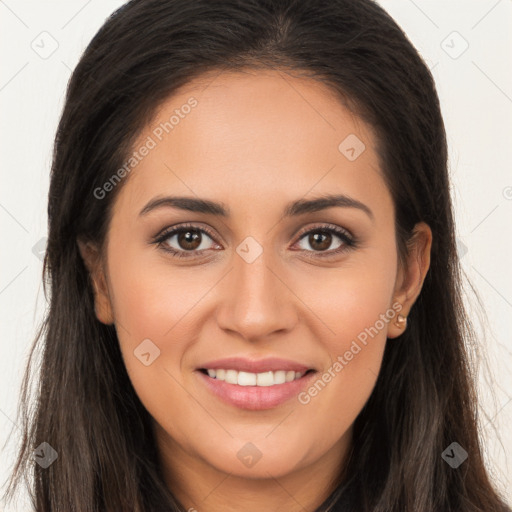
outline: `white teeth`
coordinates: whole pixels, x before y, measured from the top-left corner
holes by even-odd
[[[238,379],[237,384],[243,386],[247,386],[251,385],[252,386],[256,385],[257,379],[257,375],[253,373],[250,373],[241,371],[239,372],[238,373]]]
[[[286,371],[275,371],[277,372],[273,372],[274,379],[274,383],[277,384],[281,384],[286,382]]]
[[[279,384],[276,379],[275,375],[279,372],[275,372],[269,371],[264,373],[260,373],[256,375],[257,379],[256,385],[261,386],[271,386],[275,384]]]
[[[300,372],[279,370],[280,371],[269,371],[261,373],[255,373],[240,371],[241,372],[231,369],[216,369],[218,370],[208,369],[207,372],[209,377],[224,381],[231,384],[236,384],[242,386],[259,386],[263,387],[281,384],[302,378],[301,377],[305,374]]]
[[[238,372],[235,370],[226,370],[225,377],[225,379],[224,379],[227,383],[234,384],[238,384]]]

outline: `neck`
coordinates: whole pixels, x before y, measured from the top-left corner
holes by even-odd
[[[172,493],[189,512],[237,512],[241,510],[248,512],[260,512],[266,510],[277,512],[301,512],[305,510],[314,511],[325,501],[338,485],[351,442],[352,428],[333,447],[327,447],[326,451],[319,459],[288,471],[282,468],[277,472],[266,468],[263,475],[254,476],[236,473],[240,466],[235,466],[233,472],[222,471],[197,454],[185,449],[173,440],[157,423],[155,429],[164,478]]]

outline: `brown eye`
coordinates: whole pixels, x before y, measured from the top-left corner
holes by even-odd
[[[188,230],[182,231],[176,235],[178,244],[182,250],[195,250],[199,247],[201,243],[202,237],[200,232],[196,230]]]
[[[357,247],[359,242],[350,232],[343,228],[334,224],[323,224],[304,231],[299,236],[299,240],[295,243],[305,256],[318,258],[336,256],[342,253]]]
[[[348,241],[342,239],[347,236],[345,235],[333,233],[330,230],[321,229],[311,230],[302,237],[299,243],[299,247],[307,251],[321,252],[325,252],[329,250],[335,250],[344,244],[348,245]],[[332,246],[334,242],[335,246]]]
[[[331,234],[326,232],[317,232],[308,235],[308,242],[314,250],[323,251],[329,249],[332,242],[332,238],[333,238]]]
[[[195,256],[204,251],[217,248],[213,236],[208,233],[205,228],[201,228],[193,226],[185,226],[187,225],[172,228],[168,230],[154,240],[164,250],[171,253],[176,256]]]

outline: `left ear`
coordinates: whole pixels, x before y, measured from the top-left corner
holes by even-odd
[[[427,273],[430,265],[430,254],[432,243],[432,232],[429,226],[424,222],[420,222],[415,225],[412,236],[407,245],[408,251],[406,258],[405,268],[400,267],[397,274],[396,284],[393,297],[393,303],[397,302],[401,304],[403,309],[396,313],[406,318],[420,293]],[[404,331],[406,327],[405,323],[398,326],[395,323],[397,319],[396,316],[388,325],[387,338],[395,338],[401,335]]]

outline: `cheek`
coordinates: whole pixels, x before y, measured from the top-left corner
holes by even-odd
[[[310,278],[295,281],[302,283],[302,297],[309,289],[308,304],[322,321],[323,327],[317,331],[317,335],[329,357],[329,361],[312,384],[299,399],[300,403],[310,410],[311,416],[317,418],[329,418],[328,424],[339,432],[351,424],[370,396],[379,373],[386,342],[388,325],[394,320],[395,311],[391,307],[396,271],[396,258],[392,244],[383,244],[378,251],[369,250],[352,264],[344,266],[332,271],[329,279]]]
[[[127,349],[133,348],[145,338],[149,338],[159,345],[166,339],[183,340],[174,336],[174,332],[180,329],[182,322],[187,320],[187,315],[197,305],[205,291],[215,283],[215,279],[209,284],[207,275],[203,272],[204,279],[197,279],[198,270],[192,267],[177,269],[168,258],[154,246],[142,247],[135,243],[130,245],[122,242],[129,239],[129,235],[118,232],[113,235],[111,246],[109,270],[111,288],[114,290],[113,304],[116,323],[120,324],[122,337]],[[118,248],[123,246],[122,253]]]
[[[198,328],[194,312],[206,290],[213,286],[215,279],[209,285],[207,276],[203,279],[194,278],[193,269],[177,271],[162,257],[155,258],[155,250],[143,251],[112,243],[113,250],[110,255],[109,274],[110,286],[114,293],[112,299],[118,337],[123,358],[128,374],[137,393],[145,405],[161,403],[166,403],[169,399],[169,392],[179,388],[173,378],[180,380],[181,365],[188,346],[197,338],[194,329]],[[115,251],[115,247],[123,247],[122,254]]]
[[[329,443],[347,431],[362,409],[372,393],[379,373],[386,342],[387,324],[381,317],[387,310],[388,299],[385,293],[374,286],[351,288],[345,279],[345,289],[331,296],[337,299],[325,304],[323,320],[335,334],[324,334],[321,339],[323,347],[328,354],[329,359],[308,388],[297,397],[310,423],[309,428],[324,433],[318,444],[328,450]]]
[[[372,333],[371,338],[382,341],[386,339],[388,321],[382,321],[383,315],[389,312],[395,283],[396,269],[396,256],[391,246],[387,252],[381,246],[379,250],[369,250],[355,256],[337,268],[330,269],[327,276],[324,269],[295,276],[293,281],[296,285],[295,291],[299,297],[303,298],[313,313],[321,320],[324,327],[317,333],[332,356],[341,354],[348,350],[352,340],[358,339],[364,342],[365,334],[369,337],[368,330]]]
[[[119,267],[111,273],[112,286],[117,291],[114,302],[118,337],[122,355],[128,375],[138,397],[151,416],[174,438],[183,439],[183,432],[191,433],[196,427],[195,423],[171,416],[170,411],[190,410],[191,405],[187,382],[183,379],[182,368],[185,354],[199,336],[199,325],[196,310],[200,309],[198,303],[204,294],[215,282],[210,285],[204,280],[194,279],[192,274],[168,271],[169,265],[139,264],[126,258],[123,264],[124,269]],[[144,364],[144,354],[149,352],[149,365]],[[204,436],[204,431],[197,436]]]
[[[187,278],[184,274],[178,273],[172,276],[156,275],[150,271],[142,270],[137,275],[125,276],[121,284],[113,285],[116,289],[115,306],[116,321],[125,326],[130,333],[131,342],[140,342],[139,338],[149,338],[154,339],[156,343],[173,336],[172,333],[179,329],[181,323],[200,300],[208,283],[203,280],[199,282],[191,276]]]

